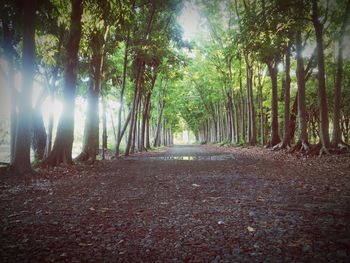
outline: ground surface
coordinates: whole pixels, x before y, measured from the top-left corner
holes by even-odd
[[[118,160],[102,161],[94,165],[77,165],[70,167],[60,167],[49,171],[45,170],[34,178],[0,177],[0,262],[9,262],[198,262],[348,262],[350,254],[350,156],[305,159],[257,148],[220,148],[212,146],[178,146],[159,153],[148,153]]]

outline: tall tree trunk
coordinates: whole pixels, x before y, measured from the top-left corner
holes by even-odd
[[[91,40],[92,53],[91,70],[92,76],[92,80],[89,86],[87,111],[85,124],[83,148],[82,151],[76,159],[76,160],[81,161],[86,161],[88,160],[95,161],[97,155],[99,151],[99,98],[101,87],[102,71],[104,47],[105,40],[104,35],[100,32],[96,32],[98,33],[93,33]]]
[[[151,92],[148,92],[146,98],[145,97],[144,108],[142,120],[141,131],[141,135],[140,150],[142,151],[146,149],[148,148],[146,147],[145,146],[146,128],[146,125],[148,117],[148,112],[149,112],[148,108],[150,104],[151,94]]]
[[[120,106],[118,112],[118,119],[117,138],[118,138],[117,143],[115,149],[115,156],[118,157],[120,152],[120,145],[121,139],[118,139],[122,137],[121,134],[121,118],[124,105],[124,94],[126,86],[126,76],[127,72],[128,56],[129,40],[130,36],[130,32],[128,32],[128,34],[125,46],[123,64],[122,83],[120,98],[119,103],[120,101]]]
[[[138,105],[139,100],[139,96],[141,96],[140,92],[140,88],[143,71],[144,62],[140,59],[137,63],[138,63],[137,70],[137,75],[135,83],[135,88],[132,105],[130,111],[131,111],[131,115],[129,131],[126,148],[125,151],[125,155],[128,156],[132,147],[133,143],[133,136],[135,128],[136,122],[136,116]]]
[[[344,39],[344,35],[350,11],[350,0],[348,0],[347,3],[346,9],[344,13],[343,22],[341,27],[339,39],[338,44],[338,50],[336,66],[336,74],[335,83],[334,90],[335,88],[334,103],[334,113],[333,124],[332,145],[335,147],[342,143],[340,124],[341,99],[341,94],[343,74],[343,59]]]
[[[271,109],[271,117],[272,119],[271,124],[270,145],[272,147],[276,145],[280,142],[278,123],[278,97],[277,76],[277,62],[275,61],[269,61],[271,62],[267,63],[268,68],[272,84],[272,88]]]
[[[247,64],[247,87],[248,93],[247,91],[248,109],[248,114],[249,118],[248,119],[250,124],[249,125],[249,129],[250,129],[248,134],[250,135],[248,139],[250,145],[256,145],[257,141],[256,134],[256,124],[255,115],[256,115],[255,111],[253,95],[253,70],[252,66]]]
[[[134,120],[132,136],[131,147],[131,153],[135,153],[135,147],[138,139],[139,125],[139,116],[141,101],[142,96],[141,89],[142,88],[139,88],[135,111],[134,116]]]
[[[151,133],[150,128],[150,111],[151,105],[150,103],[147,115],[146,124],[146,149],[151,149],[150,136],[151,136],[150,131]]]
[[[241,60],[240,58],[239,71],[239,83],[240,101],[240,121],[241,119],[240,126],[240,134],[243,142],[246,142],[246,132],[245,125],[246,127],[245,114],[245,106],[243,92],[242,77]],[[237,143],[240,143],[240,138],[237,138]]]
[[[98,145],[98,121],[99,123],[98,116],[98,103],[99,93],[98,88],[95,87],[95,81],[91,81],[89,88],[87,106],[87,110],[85,122],[84,134],[83,147],[82,151],[76,158],[77,161],[85,161],[90,160],[95,161],[98,150],[96,146]]]
[[[15,149],[16,132],[17,124],[17,112],[18,98],[18,94],[17,90],[15,86],[15,71],[14,66],[15,62],[15,58],[17,54],[15,47],[17,43],[14,36],[15,33],[14,28],[11,27],[11,22],[6,20],[6,19],[1,18],[2,28],[2,37],[4,53],[4,57],[7,62],[8,71],[7,78],[7,83],[10,91],[11,101],[11,106],[10,117],[11,121],[10,126],[10,163],[13,163],[14,159]]]
[[[258,68],[257,80],[258,78],[258,100],[260,115],[260,138],[261,145],[265,145],[266,144],[265,129],[264,109],[263,106],[263,82],[260,65]]]
[[[136,106],[138,99],[138,91],[137,87],[135,87],[134,96],[131,108],[130,109],[130,117],[131,115],[130,121],[129,130],[126,147],[125,150],[125,156],[127,156],[131,153],[130,152],[132,145],[132,141],[134,129],[135,121],[135,117],[137,105]]]
[[[252,131],[251,127],[252,123],[251,116],[251,110],[250,101],[251,103],[250,96],[250,88],[249,86],[251,82],[251,69],[247,61],[246,62],[246,104],[247,112],[246,110],[247,116],[247,128],[246,132],[247,136],[247,140],[248,144],[250,144],[251,136],[251,131]]]
[[[323,27],[319,20],[319,13],[318,7],[317,0],[312,0],[312,19],[315,31],[316,37],[317,53],[318,75],[318,96],[319,100],[320,120],[320,138],[322,146],[321,153],[324,151],[327,152],[330,145],[329,130],[328,108],[327,99],[326,87],[325,76],[324,53],[323,42]]]
[[[290,72],[290,43],[287,49],[285,61],[285,70],[286,78],[285,82],[284,99],[284,124],[283,135],[282,148],[285,148],[290,146],[290,139],[291,141],[290,134],[290,85],[291,81]]]
[[[11,169],[14,174],[28,174],[32,173],[32,169],[30,159],[31,127],[32,95],[32,90],[35,67],[35,22],[37,1],[23,1],[23,24],[24,28],[23,41],[22,76],[22,87],[18,99],[18,112],[15,142],[14,157],[11,163]]]
[[[297,95],[298,117],[298,130],[299,128],[298,142],[304,151],[309,150],[309,146],[307,130],[306,108],[305,89],[305,76],[304,63],[302,55],[303,48],[302,45],[301,31],[297,31],[296,36],[296,51],[297,67],[296,71],[298,91]]]
[[[70,30],[68,40],[66,47],[66,56],[64,68],[63,111],[58,124],[57,132],[53,148],[46,161],[47,164],[53,166],[63,163],[72,164],[72,149],[74,137],[74,121],[75,97],[77,73],[79,43],[81,38],[81,18],[83,9],[82,0],[72,0],[72,9],[70,25]]]

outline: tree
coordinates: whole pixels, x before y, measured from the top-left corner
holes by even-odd
[[[318,0],[312,0],[312,20],[314,27],[316,36],[317,52],[318,76],[318,96],[319,100],[320,120],[320,139],[322,147],[320,153],[324,152],[328,153],[328,149],[330,146],[329,130],[328,107],[326,90],[325,73],[324,57],[323,34],[323,26],[320,21],[318,2]]]
[[[341,98],[343,73],[343,50],[345,46],[344,40],[345,30],[349,19],[350,11],[350,1],[347,1],[346,7],[343,16],[343,20],[341,26],[340,33],[339,31],[338,48],[336,68],[336,77],[334,87],[335,92],[334,97],[334,112],[333,125],[332,144],[335,148],[345,143],[342,140],[340,125]]]
[[[25,174],[32,173],[32,169],[30,159],[30,149],[31,135],[30,131],[31,123],[31,114],[32,108],[31,104],[32,92],[32,88],[35,69],[35,22],[37,3],[35,0],[30,2],[26,1],[23,4],[23,43],[22,66],[22,85],[21,90],[18,95],[18,106],[17,125],[15,138],[13,158],[11,162],[11,170],[16,174]]]
[[[64,70],[64,86],[63,111],[59,121],[55,141],[51,152],[45,161],[46,164],[54,166],[62,163],[71,164],[73,163],[72,156],[72,148],[74,136],[74,109],[77,73],[78,57],[78,52],[81,35],[82,24],[81,20],[83,9],[83,0],[71,0],[72,8],[70,22],[70,29],[67,44],[66,43]]]
[[[109,24],[107,10],[109,10],[110,5],[107,5],[107,1],[100,1],[98,5],[90,4],[90,6],[86,8],[87,17],[89,13],[93,18],[85,25],[87,33],[88,42],[87,46],[91,51],[91,60],[89,69],[90,73],[90,78],[88,91],[87,108],[84,131],[84,138],[82,151],[76,158],[77,161],[86,161],[88,160],[95,161],[99,150],[99,100],[101,91],[104,72],[104,62],[106,55],[105,48],[110,26]]]

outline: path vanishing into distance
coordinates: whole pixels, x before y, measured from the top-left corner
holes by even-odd
[[[158,152],[139,153],[129,157],[96,162],[92,165],[59,166],[51,170],[45,170],[32,178],[1,176],[0,185],[0,262],[247,262],[346,262],[350,255],[350,164],[344,161],[346,157],[313,158],[302,160],[293,155],[275,154],[268,149],[246,148],[226,148],[207,145],[197,146],[184,145],[167,148]]]

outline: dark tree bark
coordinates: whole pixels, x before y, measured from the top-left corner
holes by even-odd
[[[251,65],[247,64],[247,91],[248,111],[248,130],[249,128],[248,135],[249,133],[248,142],[251,145],[256,145],[257,141],[256,134],[257,134],[256,129],[256,123],[255,116],[256,116],[254,104],[253,93],[253,87],[252,89],[253,81],[253,70]]]
[[[284,99],[284,128],[283,139],[282,143],[281,148],[285,148],[290,146],[290,139],[291,141],[290,132],[290,85],[291,81],[290,72],[290,44],[287,50],[285,62],[285,70],[286,78],[285,82]]]
[[[162,98],[161,101],[159,104],[159,110],[157,123],[155,135],[154,144],[153,146],[156,147],[160,146],[160,140],[161,134],[160,134],[162,122],[161,123],[163,113],[164,105],[164,101]]]
[[[75,97],[77,72],[76,71],[78,63],[78,52],[81,35],[81,30],[82,26],[81,19],[83,9],[82,0],[72,0],[72,9],[70,25],[70,30],[68,40],[66,47],[66,52],[64,68],[64,79],[63,102],[63,111],[58,124],[57,132],[53,148],[45,162],[47,165],[54,166],[62,163],[71,164],[73,163],[72,156],[72,150],[74,135],[74,119]]]
[[[291,144],[293,142],[296,128],[296,122],[298,111],[298,94],[297,92],[293,103],[292,109],[290,114],[289,127],[289,136]]]
[[[330,147],[329,128],[328,109],[326,89],[325,74],[324,56],[323,39],[323,26],[320,22],[319,18],[318,1],[316,0],[312,0],[312,21],[314,26],[316,37],[317,53],[318,75],[318,93],[320,116],[320,139],[322,146],[320,153],[324,152],[328,152],[328,148]]]
[[[343,22],[340,31],[340,35],[338,43],[339,43],[338,50],[336,68],[335,88],[334,103],[334,113],[333,124],[332,145],[335,147],[342,143],[340,123],[341,101],[341,94],[343,74],[343,50],[345,45],[344,40],[344,35],[347,23],[349,19],[350,7],[350,0],[347,3],[346,9],[344,13]]]
[[[270,145],[272,147],[276,145],[280,142],[279,132],[278,123],[278,98],[277,89],[278,91],[277,84],[277,62],[275,61],[269,61],[271,62],[267,63],[268,68],[272,84],[272,90],[271,109],[272,119],[271,124]]]
[[[258,70],[257,78],[258,80],[258,104],[260,113],[259,117],[260,121],[260,132],[261,138],[260,136],[261,141],[261,145],[263,145],[263,147],[266,143],[265,130],[265,126],[263,102],[263,80],[261,74],[260,75],[261,69],[259,65]]]
[[[16,110],[18,102],[18,95],[17,91],[15,87],[15,78],[14,61],[17,54],[15,47],[16,43],[15,42],[14,33],[14,29],[10,27],[11,22],[6,20],[6,19],[1,18],[2,26],[3,40],[4,58],[6,59],[8,67],[7,82],[10,90],[11,100],[11,109],[10,116],[11,120],[10,133],[10,163],[14,162],[15,145],[17,124],[17,110]]]
[[[142,120],[141,129],[141,134],[140,149],[141,151],[146,150],[147,150],[147,147],[145,146],[146,134],[146,122],[147,124],[149,110],[148,109],[150,105],[151,95],[152,94],[151,91],[149,91],[146,96],[144,104],[143,116]],[[155,77],[153,83],[154,86],[155,79]]]
[[[294,147],[293,151],[299,149],[306,151],[309,151],[309,146],[307,130],[306,108],[305,91],[305,76],[304,63],[302,55],[303,48],[302,45],[301,31],[296,31],[296,53],[297,67],[296,71],[298,91],[297,95],[298,117],[298,126],[299,130],[298,141],[297,145]]]
[[[239,69],[239,84],[240,102],[240,132],[241,138],[243,142],[246,142],[246,132],[245,125],[246,127],[245,114],[245,106],[243,92],[242,77],[241,60],[240,58]],[[242,142],[241,141],[239,136],[238,135],[237,142],[238,143]]]
[[[11,171],[15,174],[29,174],[33,172],[32,169],[30,159],[31,129],[32,93],[33,80],[35,71],[35,22],[37,1],[23,1],[23,42],[22,75],[22,88],[18,95],[18,112],[16,133],[15,140],[14,158],[11,162]]]

